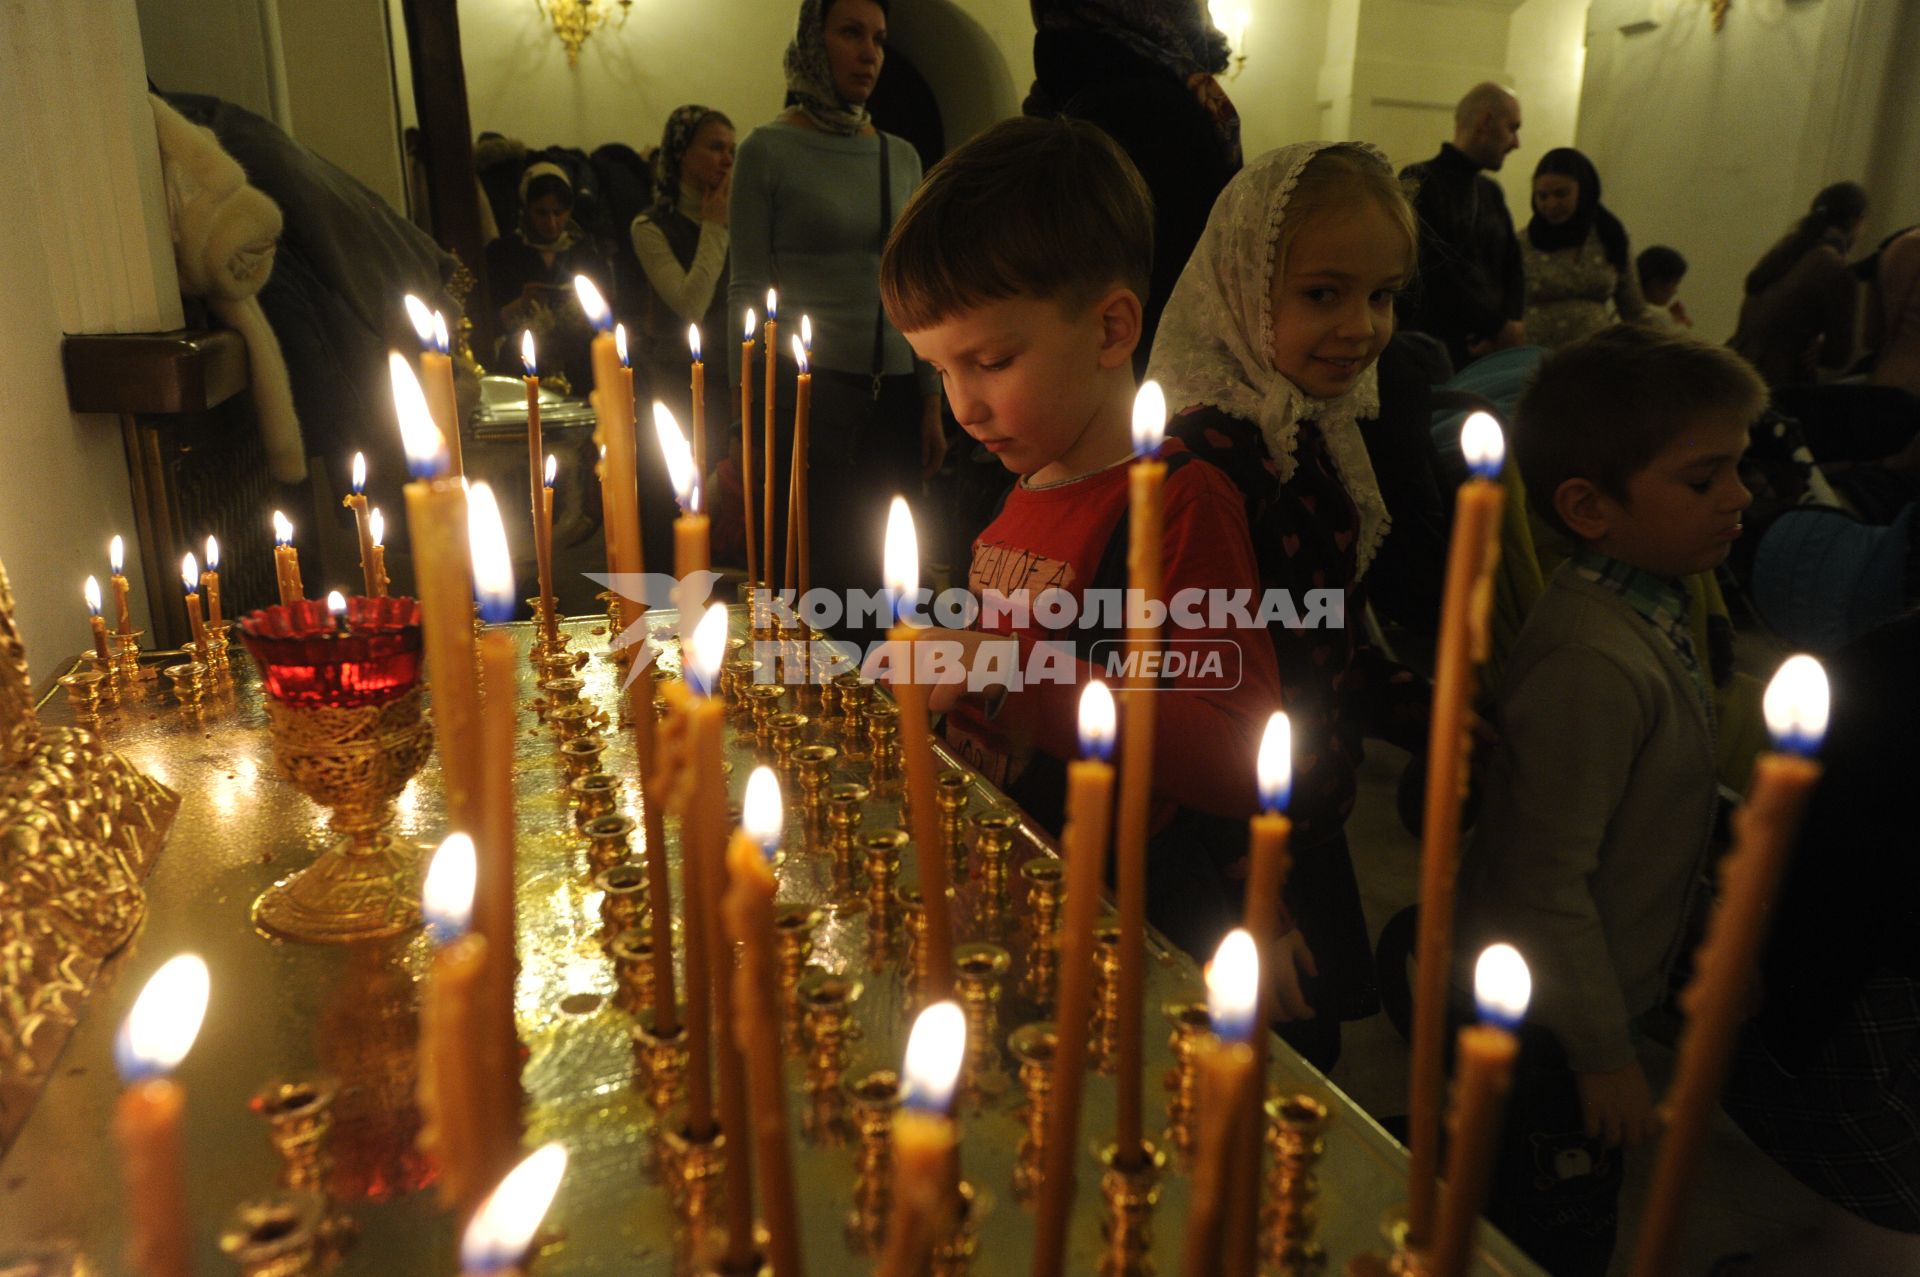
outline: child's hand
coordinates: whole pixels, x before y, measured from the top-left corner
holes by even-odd
[[[1311,977],[1318,977],[1317,964],[1302,932],[1297,927],[1277,939],[1273,947],[1274,959],[1269,965],[1271,975],[1269,991],[1273,1018],[1284,1021],[1294,1021],[1314,1018],[1316,1012],[1305,996],[1301,982],[1301,972]]]
[[[934,683],[929,698],[930,709],[937,714],[951,709],[969,690],[982,645],[989,640],[1005,640],[1005,636],[974,630],[940,629],[927,631],[916,643],[946,644],[945,659],[929,663],[924,653],[918,664],[921,669],[933,664]],[[910,671],[908,654],[900,649],[906,646],[889,640],[874,648],[863,664],[863,674],[868,677],[883,678],[890,684],[905,681]]]
[[[1623,1068],[1599,1073],[1576,1072],[1576,1077],[1587,1134],[1610,1147],[1639,1145],[1652,1137],[1658,1125],[1647,1080],[1638,1061]]]
[[[1667,308],[1673,319],[1679,324],[1686,327],[1692,327],[1693,323],[1683,302],[1676,298]]]

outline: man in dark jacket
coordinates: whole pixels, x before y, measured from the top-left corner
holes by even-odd
[[[1455,137],[1432,159],[1406,167],[1400,176],[1419,185],[1413,202],[1421,221],[1418,283],[1401,304],[1400,325],[1428,333],[1445,343],[1457,369],[1489,351],[1522,343],[1525,283],[1519,246],[1502,188],[1482,171],[1499,171],[1507,154],[1518,147],[1521,113],[1518,98],[1503,86],[1489,82],[1470,89],[1455,108]]]

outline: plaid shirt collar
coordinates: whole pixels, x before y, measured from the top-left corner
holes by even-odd
[[[1637,568],[1582,546],[1573,555],[1570,562],[1576,574],[1617,594],[1630,608],[1663,636],[1681,659],[1704,703],[1710,707],[1713,703],[1704,670],[1694,647],[1688,615],[1689,597],[1680,583]]]

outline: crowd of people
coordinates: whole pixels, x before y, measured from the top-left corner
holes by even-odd
[[[1513,939],[1529,959],[1536,989],[1490,1215],[1552,1273],[1604,1273],[1613,1249],[1623,1149],[1651,1138],[1659,1122],[1638,1049],[1666,1006],[1725,841],[1724,810],[1760,747],[1757,682],[1733,670],[1737,638],[1819,643],[1837,671],[1830,765],[1792,872],[1813,883],[1785,908],[1727,1104],[1753,1138],[1807,1184],[1878,1229],[1920,1233],[1920,1007],[1910,858],[1897,855],[1891,803],[1912,775],[1915,495],[1920,492],[1920,228],[1852,258],[1869,197],[1853,182],[1830,185],[1748,275],[1732,340],[1708,342],[1678,294],[1688,263],[1674,246],[1634,247],[1590,158],[1567,146],[1541,156],[1523,225],[1491,176],[1520,144],[1521,101],[1491,82],[1466,93],[1439,154],[1398,172],[1367,142],[1305,143],[1243,157],[1236,113],[1218,81],[1227,49],[1197,0],[1036,0],[1035,85],[1025,113],[967,141],[924,175],[913,147],[876,129],[866,107],[886,62],[887,0],[801,0],[783,114],[744,134],[718,109],[675,110],[653,165],[658,194],[627,226],[630,279],[567,219],[575,193],[559,165],[526,165],[514,227],[487,255],[501,325],[571,331],[564,286],[575,272],[605,277],[635,320],[649,395],[684,395],[686,325],[728,358],[736,388],[706,398],[718,529],[738,494],[740,323],[776,287],[783,320],[812,317],[812,502],[835,529],[813,541],[817,586],[872,589],[887,499],[948,475],[923,515],[965,549],[952,574],[978,595],[1124,586],[1131,403],[1142,372],[1160,383],[1169,409],[1161,590],[1340,591],[1343,628],[1269,627],[1230,689],[1174,678],[1158,706],[1149,876],[1152,921],[1198,955],[1242,914],[1257,735],[1274,708],[1293,718],[1295,842],[1271,984],[1279,1031],[1323,1068],[1339,1057],[1341,1022],[1373,1014],[1405,972],[1374,958],[1345,832],[1366,738],[1425,751],[1430,694],[1425,676],[1368,637],[1372,613],[1416,653],[1434,630],[1463,411],[1492,410],[1511,443],[1493,642],[1476,729],[1476,822],[1464,853],[1461,961],[1480,940]],[[949,630],[973,679],[936,692],[949,745],[1057,831],[1087,641],[1068,684],[997,684],[990,640],[1011,637],[1023,652],[1062,638],[1034,624],[1015,631]],[[785,494],[794,369],[784,366],[772,466]],[[1861,915],[1837,881],[1883,902]]]

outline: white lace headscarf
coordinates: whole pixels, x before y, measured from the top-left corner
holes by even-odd
[[[1283,484],[1293,477],[1300,421],[1315,421],[1347,494],[1358,510],[1357,574],[1363,575],[1391,525],[1357,421],[1379,415],[1376,367],[1369,366],[1348,392],[1330,401],[1311,398],[1274,368],[1271,290],[1278,236],[1292,191],[1312,157],[1336,143],[1321,141],[1291,145],[1253,159],[1231,180],[1216,201],[1204,231],[1168,301],[1153,344],[1147,375],[1159,382],[1173,412],[1209,405],[1259,426]],[[1385,154],[1366,143],[1342,144],[1375,159],[1391,173]]]

